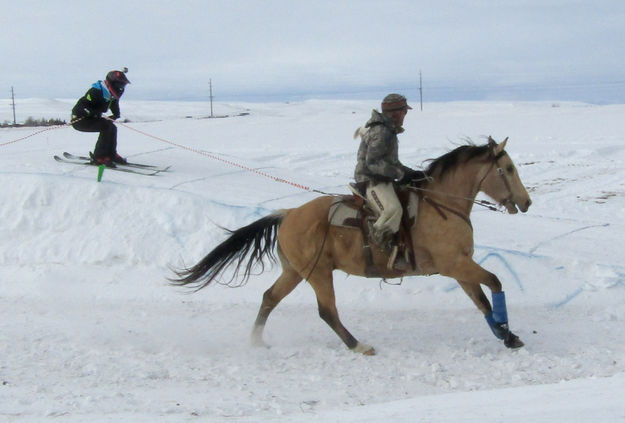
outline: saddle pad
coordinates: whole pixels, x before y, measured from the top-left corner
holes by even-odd
[[[362,200],[354,196],[339,196],[334,199],[329,209],[328,220],[331,225],[349,228],[361,228],[361,212]]]

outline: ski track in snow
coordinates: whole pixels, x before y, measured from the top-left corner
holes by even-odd
[[[170,172],[152,177],[105,172],[103,182],[95,182],[96,168],[57,164],[51,157],[62,152],[85,153],[94,146],[95,136],[63,128],[0,148],[0,223],[0,421],[319,421],[381,421],[392,414],[395,421],[462,421],[474,403],[486,407],[485,393],[500,401],[478,416],[484,421],[500,421],[497,416],[511,416],[507,421],[583,421],[589,414],[599,421],[625,420],[625,406],[601,389],[622,391],[625,386],[625,269],[621,245],[625,232],[625,147],[624,106],[594,106],[570,103],[440,103],[409,114],[399,143],[402,162],[414,167],[453,148],[467,136],[481,144],[483,135],[510,139],[507,148],[534,200],[529,212],[512,216],[474,208],[475,260],[500,277],[507,295],[511,328],[527,345],[512,352],[494,338],[479,312],[454,281],[440,276],[409,278],[387,284],[335,272],[337,304],[343,323],[358,339],[374,346],[379,354],[369,358],[350,352],[318,316],[313,290],[304,282],[272,312],[265,333],[270,349],[250,347],[249,336],[263,293],[280,273],[275,266],[236,289],[217,284],[194,294],[166,284],[174,269],[195,263],[226,236],[223,228],[234,229],[282,208],[295,207],[319,195],[159,142],[120,127],[119,151],[135,161],[172,167]],[[350,135],[365,121],[376,102],[309,101],[289,104],[222,104],[226,111],[250,110],[249,116],[226,119],[183,119],[201,113],[201,105],[190,103],[127,102],[121,109],[134,128],[315,189],[346,194],[359,144]],[[49,118],[65,115],[73,102],[34,100]],[[0,129],[0,143],[27,135],[31,128]],[[552,397],[552,408],[529,400],[539,393]],[[566,394],[578,402],[569,411],[557,408]],[[592,395],[583,392],[603,392],[594,413],[590,413]],[[523,414],[522,406],[529,404],[539,409]]]

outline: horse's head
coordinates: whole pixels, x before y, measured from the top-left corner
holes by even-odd
[[[514,214],[518,212],[517,208],[523,212],[526,212],[531,204],[531,199],[519,176],[515,166],[509,155],[505,152],[505,148],[508,138],[498,144],[489,136],[489,163],[487,172],[483,178],[480,185],[480,190],[495,200],[501,205],[505,206],[509,213]]]

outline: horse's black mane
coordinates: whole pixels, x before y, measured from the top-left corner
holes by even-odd
[[[469,144],[460,146],[449,152],[435,159],[429,159],[432,160],[426,170],[427,176],[432,176],[435,172],[439,171],[439,178],[443,176],[443,175],[458,164],[466,162],[476,157],[487,153],[491,146],[487,144],[481,146],[477,146],[473,144]]]

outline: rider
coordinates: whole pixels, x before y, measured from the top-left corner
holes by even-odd
[[[122,71],[114,70],[109,72],[106,76],[105,81],[100,80],[94,83],[84,96],[79,99],[72,110],[72,120],[74,129],[83,132],[99,132],[99,134],[92,157],[93,162],[97,164],[103,164],[110,167],[115,167],[115,163],[124,164],[128,162],[117,153],[117,128],[112,121],[120,117],[119,99],[123,94],[126,85],[130,83],[125,74],[129,70],[124,67]],[[112,114],[107,119],[101,116],[110,108]]]
[[[395,261],[398,249],[398,235],[402,213],[402,207],[395,192],[394,183],[405,184],[412,180],[425,178],[424,172],[415,170],[403,165],[398,158],[398,141],[397,134],[405,132],[402,126],[408,110],[412,109],[403,95],[393,93],[386,96],[381,103],[382,114],[374,109],[370,119],[360,131],[362,137],[357,156],[357,163],[354,175],[356,182],[364,188],[368,204],[375,209],[379,216],[371,228],[373,242],[384,248],[389,255],[388,268],[401,267]]]

